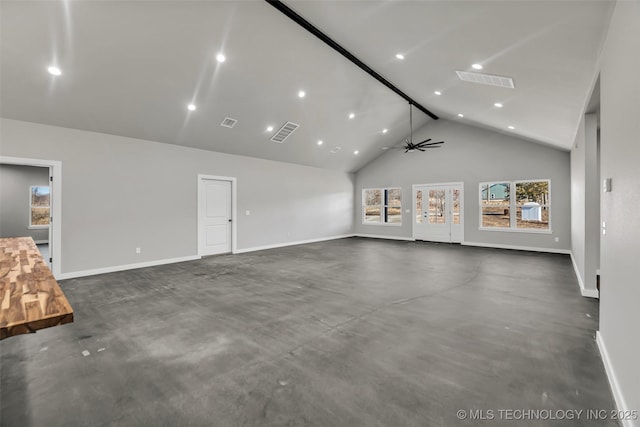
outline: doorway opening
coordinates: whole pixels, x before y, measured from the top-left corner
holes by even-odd
[[[416,184],[412,185],[413,193],[413,239],[418,240],[452,243],[461,243],[464,237],[463,204],[463,183],[445,183],[443,184]]]
[[[25,188],[13,188],[12,191],[22,192],[27,205],[24,215],[28,223],[28,231],[39,231],[40,234],[32,236],[45,260],[49,262],[49,266],[55,278],[61,276],[61,221],[62,217],[61,192],[62,163],[57,161],[0,156],[0,164],[12,166],[22,167],[26,170],[32,169],[42,169],[45,177],[43,182],[34,182]],[[16,230],[11,237],[22,237],[26,234]],[[4,198],[9,196],[3,192],[3,203],[7,202]]]
[[[198,206],[197,210],[198,234],[198,256],[204,256],[228,253],[235,253],[236,249],[236,178],[206,175],[198,174]]]

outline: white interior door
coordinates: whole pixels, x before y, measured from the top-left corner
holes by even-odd
[[[463,238],[462,184],[430,184],[428,185],[415,185],[413,193],[414,205],[414,218],[413,229],[414,239],[440,242],[461,243]]]
[[[199,246],[199,255],[202,256],[231,252],[232,220],[232,200],[231,181],[200,178],[199,187],[199,195],[198,199],[199,203],[199,234],[198,238]]]

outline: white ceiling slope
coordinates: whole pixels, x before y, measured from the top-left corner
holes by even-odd
[[[0,111],[3,117],[182,145],[209,150],[354,172],[383,152],[380,148],[398,143],[408,135],[408,105],[405,101],[263,1],[132,2],[34,1],[1,1]],[[446,119],[459,120],[569,150],[596,72],[596,62],[613,6],[611,1],[289,1],[285,3],[424,106]],[[454,71],[470,69],[472,63],[483,64],[485,73],[513,77],[516,89],[497,88],[459,81]],[[281,145],[268,140],[288,120],[301,126]],[[426,115],[414,110],[414,129],[431,121]],[[219,126],[225,116],[239,120],[233,129]],[[45,71],[54,63],[63,73],[55,78]],[[215,61],[219,51],[226,55],[225,63]],[[190,102],[198,106],[194,112],[186,109]],[[396,53],[404,53],[405,60],[395,59]],[[297,97],[300,90],[306,91],[306,98]],[[492,106],[502,101],[503,109]]]

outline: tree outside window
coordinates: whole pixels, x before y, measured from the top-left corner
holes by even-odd
[[[30,186],[30,218],[29,227],[48,227],[50,223],[50,188],[47,186]]]

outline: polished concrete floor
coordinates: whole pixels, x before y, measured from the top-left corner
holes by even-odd
[[[15,426],[367,426],[616,426],[616,421],[588,421],[586,410],[612,410],[614,404],[594,337],[598,322],[598,301],[581,297],[568,256],[417,242],[399,242],[352,238],[238,255],[215,256],[196,261],[64,281],[60,283],[76,311],[75,323],[5,340],[1,344],[1,426]]]

